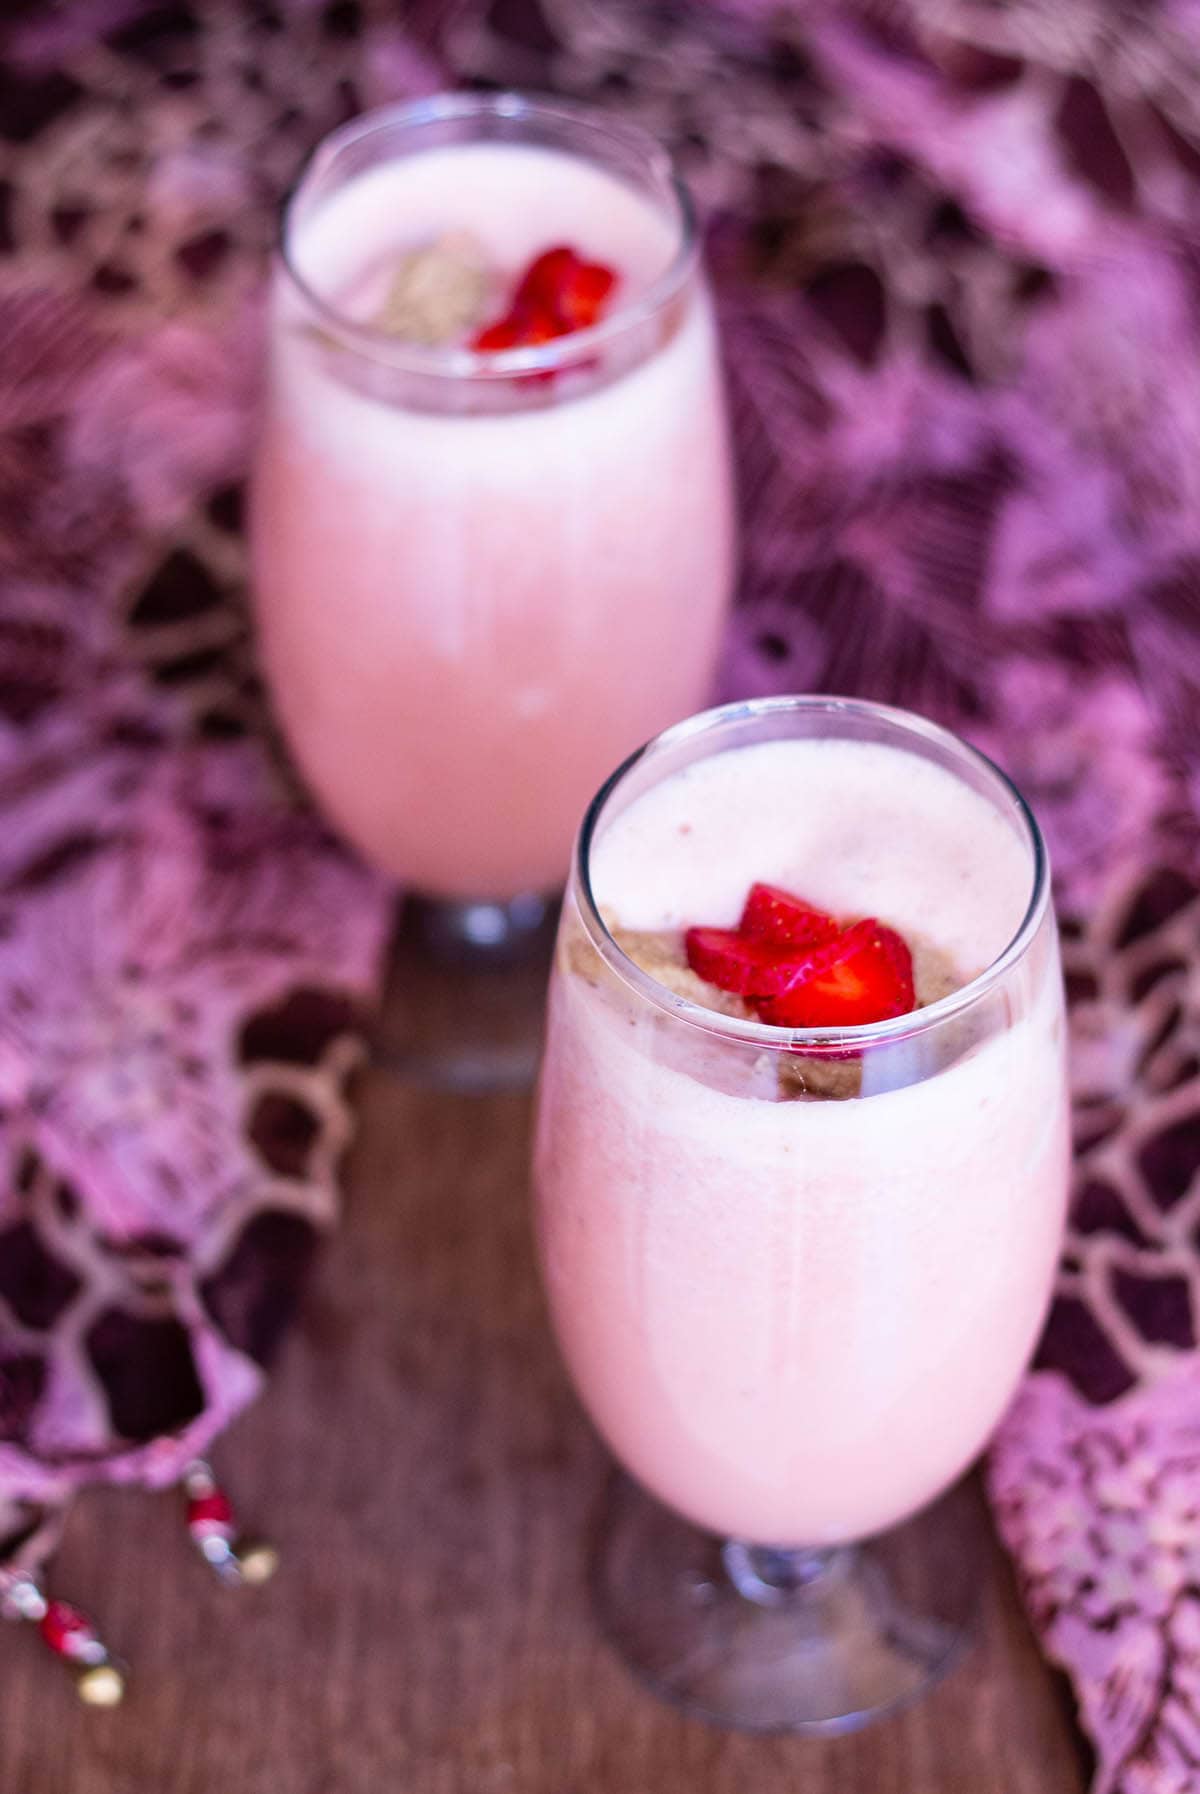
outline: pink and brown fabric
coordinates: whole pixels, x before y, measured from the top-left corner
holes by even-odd
[[[263,270],[280,198],[316,139],[358,108],[464,81],[556,90],[636,117],[674,147],[708,217],[739,456],[746,550],[721,695],[811,688],[865,694],[926,710],[999,757],[1039,809],[1055,859],[1073,1016],[1078,1172],[1071,1232],[1043,1349],[990,1458],[994,1506],[1047,1654],[1072,1677],[1102,1794],[1183,1794],[1200,1776],[1200,126],[1200,5],[1197,0],[779,4],[750,0],[421,0],[404,11],[348,0],[226,0],[216,7],[79,0],[10,17],[0,48],[0,1264],[0,1523],[11,1565],[38,1562],[70,1491],[91,1477],[173,1482],[259,1387],[318,1233],[334,1218],[336,1162],[352,1125],[343,1086],[379,969],[390,898],[299,805],[267,741],[243,605],[240,511],[253,404]]]

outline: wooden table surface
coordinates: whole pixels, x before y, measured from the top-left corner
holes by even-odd
[[[126,1705],[111,1713],[85,1711],[27,1628],[0,1627],[0,1791],[16,1794],[785,1794],[1078,1794],[1086,1779],[1062,1689],[1040,1661],[979,1502],[984,1627],[975,1651],[926,1702],[878,1728],[833,1742],[725,1735],[663,1706],[636,1687],[596,1634],[582,1578],[582,1542],[605,1482],[606,1461],[576,1407],[552,1348],[531,1258],[526,1172],[529,1102],[521,1095],[457,1098],[408,1089],[381,1071],[363,1078],[363,1131],[349,1172],[349,1221],[324,1257],[302,1321],[268,1394],[219,1447],[217,1463],[246,1516],[268,1528],[285,1555],[277,1580],[259,1592],[221,1588],[186,1543],[174,1497],[95,1491],[77,1504],[56,1568],[56,1587],[93,1609],[135,1668]]]

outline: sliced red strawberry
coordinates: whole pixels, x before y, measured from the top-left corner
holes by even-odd
[[[517,321],[522,346],[538,346],[564,334],[564,328],[556,312],[549,307],[515,305],[511,314]]]
[[[811,949],[797,969],[791,985],[780,995],[757,1005],[763,1022],[786,1027],[857,1027],[911,1012],[915,1001],[911,953],[900,935],[872,918],[852,925],[831,942]]]
[[[531,261],[520,277],[514,297],[514,306],[525,304],[548,309],[557,309],[561,293],[582,264],[577,252],[569,246],[559,245],[544,251]]]
[[[584,261],[570,246],[556,246],[536,257],[523,274],[516,290],[514,306],[528,305],[556,313],[567,329],[582,328],[595,322],[616,285],[617,278],[614,272],[603,264]]]
[[[584,329],[596,323],[617,283],[617,275],[603,264],[579,262],[563,282],[558,296],[557,309],[569,330]]]
[[[478,330],[470,345],[479,352],[495,352],[516,347],[535,346],[596,323],[618,279],[614,272],[601,264],[585,262],[574,249],[561,244],[541,253],[523,270],[507,313]]]
[[[685,948],[689,965],[698,976],[730,994],[757,997],[776,996],[792,986],[798,971],[796,956],[745,938],[736,931],[696,926],[685,934]]]
[[[518,347],[521,343],[520,322],[510,313],[477,331],[471,340],[470,346],[476,351],[482,353],[494,353]]]
[[[507,314],[479,331],[472,340],[472,347],[480,352],[494,352],[520,347],[539,346],[566,333],[556,314],[544,308],[523,304],[515,304]]]
[[[744,936],[780,947],[803,948],[833,940],[839,932],[838,924],[832,917],[816,909],[804,900],[779,887],[756,882],[750,889],[739,925],[739,932]]]

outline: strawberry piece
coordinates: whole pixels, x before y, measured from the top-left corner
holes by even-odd
[[[910,1012],[915,1004],[911,953],[901,936],[875,919],[865,919],[846,929],[833,941],[813,948],[799,958],[791,984],[779,995],[758,1005],[762,1021],[784,1027],[851,1027],[867,1025]]]
[[[617,282],[617,275],[602,264],[585,262],[573,248],[557,245],[534,258],[519,279],[509,310],[502,316],[480,329],[470,341],[476,352],[496,352],[517,347],[535,346],[595,324]]]
[[[539,346],[563,334],[564,330],[555,312],[548,307],[520,304],[514,304],[510,316],[515,322],[518,333],[518,339],[521,346]]]
[[[616,274],[603,264],[586,262],[570,246],[556,246],[535,258],[522,276],[516,291],[514,310],[526,305],[555,313],[565,330],[583,328],[595,322],[617,282]]]
[[[685,934],[685,948],[689,966],[700,977],[728,993],[750,997],[773,997],[782,995],[795,981],[799,967],[796,955],[747,939],[736,931],[707,927],[693,927]]]
[[[565,333],[556,315],[544,308],[515,303],[511,310],[501,318],[480,330],[472,340],[471,346],[478,352],[494,352],[519,347],[539,346]]]
[[[840,931],[833,918],[782,888],[763,883],[755,883],[750,889],[739,925],[739,932],[744,936],[780,947],[804,948],[834,940]]]
[[[521,341],[519,321],[510,313],[477,331],[470,343],[471,348],[480,353],[495,353],[519,346]]]
[[[617,277],[612,270],[601,264],[581,262],[577,264],[561,288],[558,301],[558,310],[568,330],[587,328],[597,322],[606,303],[617,283]]]
[[[539,254],[528,266],[520,278],[514,298],[514,308],[529,305],[554,311],[558,309],[561,295],[574,276],[577,269],[583,265],[576,251],[568,246],[556,246]]]

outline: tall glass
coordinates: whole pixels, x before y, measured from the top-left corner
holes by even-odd
[[[1069,1155],[1062,985],[1045,850],[1033,815],[1001,771],[955,737],[916,717],[867,703],[788,697],[713,710],[663,734],[611,777],[586,813],[560,925],[539,1104],[535,1172],[539,1247],[554,1329],[581,1399],[615,1455],[656,1501],[625,1485],[595,1567],[603,1619],[629,1660],[665,1694],[722,1722],[764,1729],[832,1730],[859,1724],[913,1697],[960,1648],[973,1593],[948,1505],[928,1510],[979,1452],[1011,1397],[1044,1320],[1061,1236]],[[606,833],[635,800],[716,753],[797,738],[884,745],[949,772],[986,836],[999,819],[1014,892],[1013,936],[972,981],[911,1014],[860,1028],[788,1030],[715,1012],[665,988],[623,953],[601,912],[592,872]],[[928,880],[988,881],[990,871],[931,854]],[[902,844],[909,894],[925,875],[921,842]],[[847,854],[862,847],[852,804],[836,822]],[[888,888],[883,874],[862,907],[888,920]],[[654,840],[641,837],[645,866],[655,858]]]
[[[456,94],[374,112],[335,132],[316,152],[287,209],[270,307],[268,385],[252,495],[253,578],[262,655],[280,722],[302,774],[334,823],[366,857],[419,895],[424,946],[502,962],[543,919],[547,897],[562,889],[577,817],[607,766],[708,697],[732,580],[733,528],[727,430],[714,326],[690,203],[663,150],[641,131],[594,111],[510,95]],[[613,306],[597,325],[534,347],[488,352],[407,341],[364,320],[364,297],[390,259],[447,231],[469,232],[492,266],[512,273],[548,245],[566,240],[621,274]],[[460,991],[451,1005],[458,1040],[481,1005]]]

